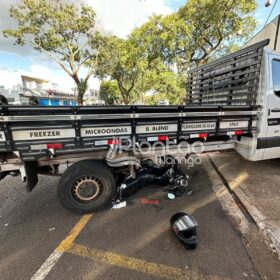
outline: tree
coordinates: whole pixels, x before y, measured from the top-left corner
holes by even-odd
[[[106,105],[115,105],[119,104],[120,100],[120,93],[117,82],[113,80],[108,80],[110,81],[102,81],[100,85],[100,95],[102,100],[104,100]]]
[[[155,79],[155,81],[153,85],[153,88],[155,92],[155,97],[158,95],[159,100],[168,100],[170,104],[176,105],[178,104],[182,104],[184,99],[186,98],[186,93],[185,89],[186,85],[186,77],[183,75],[179,75],[173,72],[173,71],[168,70],[166,71],[162,71]]]
[[[256,0],[190,0],[176,12],[167,16],[154,16],[147,22],[133,32],[132,36],[136,39],[139,46],[146,49],[149,63],[158,57],[162,60],[165,65],[176,63],[179,71],[184,71],[193,65],[198,65],[206,62],[214,52],[219,50],[223,43],[227,43],[227,48],[230,44],[243,43],[255,28],[256,22],[252,14],[256,8]]]
[[[21,45],[30,44],[37,50],[48,55],[73,79],[76,84],[78,92],[78,103],[82,105],[84,93],[87,89],[89,79],[94,73],[97,62],[99,50],[102,37],[99,33],[95,31],[95,20],[96,16],[94,10],[85,4],[78,8],[72,4],[63,4],[61,0],[51,1],[53,0],[22,0],[21,4],[12,5],[10,9],[10,16],[18,22],[17,28],[2,31],[5,37],[11,37],[15,38],[15,44]],[[81,69],[87,67],[87,73],[81,78]]]
[[[168,99],[171,104],[177,104],[181,102],[185,96],[184,83],[181,76],[176,74],[158,58],[151,59],[150,56],[152,53],[138,45],[137,34],[134,33],[133,36],[129,36],[128,39],[122,39],[112,36],[107,37],[103,44],[103,48],[99,56],[97,73],[100,79],[108,78],[114,81],[118,85],[119,95],[114,93],[114,103],[129,104],[138,102],[155,104],[157,97],[161,96],[161,99]],[[102,91],[103,99],[108,100],[112,98],[112,81],[102,83]],[[154,92],[152,96],[147,95],[147,92]],[[115,98],[119,99],[118,103]]]
[[[245,41],[255,28],[256,22],[252,15],[256,8],[256,2],[253,0],[190,0],[176,12],[166,16],[153,16],[148,21],[138,28],[134,29],[130,36],[130,40],[141,49],[142,56],[142,60],[146,61],[143,81],[139,91],[145,92],[149,91],[153,93],[145,98],[145,101],[156,105],[160,99],[167,99],[172,104],[177,104],[182,102],[186,95],[186,88],[185,83],[187,70],[192,67],[206,62],[211,59],[216,58],[236,48]],[[136,90],[140,87],[138,83]]]
[[[178,55],[181,56],[182,62],[184,59],[184,55],[186,52],[190,53],[190,62],[194,62],[196,64],[200,64],[206,62],[210,55],[210,54],[219,49],[224,41],[235,43],[237,41],[244,42],[256,27],[256,21],[254,18],[252,13],[256,10],[257,5],[255,0],[189,0],[186,5],[179,9],[178,13],[178,17],[181,22],[190,27],[189,29],[191,40],[187,50],[185,47],[179,47],[177,51]]]
[[[139,92],[138,96],[142,96],[142,103],[148,104],[155,105],[161,100],[168,100],[170,104],[181,104],[185,97],[186,93],[185,89],[186,85],[186,79],[185,75],[175,73],[175,72],[164,65],[157,60],[157,63],[153,63],[149,69],[147,69],[141,79],[142,83],[138,83],[135,90]]]
[[[176,13],[166,16],[158,15],[150,17],[149,21],[148,21],[138,28],[135,28],[130,35],[131,41],[133,41],[135,45],[142,49],[143,54],[148,64],[148,68],[151,69],[158,65],[159,62],[168,65],[172,64],[174,61],[174,54],[177,46],[175,43],[177,37],[179,33],[179,29],[185,27],[182,24],[178,22]]]
[[[126,104],[130,104],[136,102],[139,98],[138,91],[135,90],[137,86],[141,81],[143,75],[145,71],[147,62],[144,58],[142,49],[137,46],[130,38],[126,39],[118,38],[114,36],[108,36],[103,42],[103,48],[99,55],[97,75],[102,79],[108,77],[112,80],[116,81],[119,89],[120,95],[120,103]]]

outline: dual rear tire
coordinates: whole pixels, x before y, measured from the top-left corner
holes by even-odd
[[[103,161],[85,160],[76,163],[67,168],[61,177],[58,187],[58,198],[63,207],[72,212],[79,214],[84,214],[102,210],[111,204],[113,198],[116,192],[116,185],[114,176],[108,166]]]

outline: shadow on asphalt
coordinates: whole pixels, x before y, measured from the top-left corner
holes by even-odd
[[[75,242],[91,248],[98,249],[161,264],[178,267],[184,269],[195,270],[204,275],[212,275],[220,278],[239,279],[247,279],[244,275],[253,275],[258,278],[253,266],[243,245],[241,237],[227,217],[217,200],[205,171],[199,166],[191,170],[192,179],[191,184],[194,189],[194,194],[190,196],[184,195],[173,200],[167,200],[167,193],[162,191],[162,187],[150,185],[144,188],[128,200],[128,206],[122,209],[108,210],[95,214],[90,222]],[[175,212],[183,211],[194,215],[200,225],[198,230],[199,238],[199,246],[195,251],[186,250],[182,244],[175,238],[170,229],[169,219]],[[127,273],[131,276],[124,279],[133,279],[134,272],[128,272],[127,270],[110,266],[104,266],[104,270],[99,267],[98,276],[90,265],[82,268],[87,280],[94,278],[102,279],[108,279],[112,276],[122,279]],[[141,204],[140,197],[154,198],[161,201],[159,206]],[[72,275],[78,276],[77,271],[71,270]]]

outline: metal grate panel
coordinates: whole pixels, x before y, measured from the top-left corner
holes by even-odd
[[[187,92],[188,92],[186,103],[194,105],[204,105],[208,104],[213,105],[256,105],[256,99],[258,91],[260,71],[263,51],[264,47],[269,44],[269,40],[265,40],[214,61],[191,70],[188,74]]]

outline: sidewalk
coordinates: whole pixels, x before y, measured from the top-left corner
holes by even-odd
[[[218,152],[209,154],[211,160],[227,182],[231,190],[236,194],[261,230],[270,237],[272,243],[271,247],[277,251],[279,258],[280,256],[280,159],[256,162],[251,162],[244,160],[241,156],[234,152],[226,152],[222,153]]]

